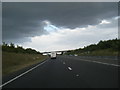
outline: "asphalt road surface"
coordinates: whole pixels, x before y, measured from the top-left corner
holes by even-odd
[[[3,80],[3,88],[118,88],[119,79],[118,78],[118,67],[120,66],[115,66],[111,64],[112,65],[99,63],[88,61],[84,61],[84,60],[79,58],[75,59],[75,57],[65,56],[59,56],[55,59],[49,59],[39,64],[35,67],[32,67],[32,69],[18,75],[8,80],[7,81],[4,77]],[[10,77],[5,77],[8,78]]]

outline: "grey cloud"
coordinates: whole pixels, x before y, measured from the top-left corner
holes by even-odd
[[[88,25],[95,25],[99,23],[101,19],[110,18],[116,16],[117,16],[117,11],[118,9],[117,2],[106,2],[102,3],[98,2],[95,3],[91,2],[90,3],[88,2],[82,3],[84,2],[74,2],[70,3],[66,2],[62,3],[56,2],[58,3],[46,2],[47,3],[39,2],[17,2],[3,2],[3,41],[7,41],[10,40],[16,42],[20,42],[17,40],[21,40],[24,39],[28,37],[33,37],[39,35],[46,34],[47,32],[43,29],[41,24],[39,23],[44,20],[49,20],[52,24],[57,26],[60,27],[74,28],[78,27],[82,27]]]
[[[108,28],[113,28],[118,27],[118,19],[113,18],[111,19],[106,20],[111,23],[107,24],[103,24],[96,26],[99,28],[105,28],[103,29]]]

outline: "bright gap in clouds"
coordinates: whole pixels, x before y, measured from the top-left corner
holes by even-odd
[[[100,24],[107,24],[112,23],[106,20],[102,20]]]
[[[52,25],[50,21],[46,20],[44,20],[43,22],[42,20],[44,30],[46,30],[48,32],[52,32],[59,29],[59,28],[54,25]]]
[[[78,27],[74,29],[66,28],[61,28],[54,26],[56,25],[51,24],[51,22],[46,20],[41,23],[44,23],[44,29],[48,31],[49,33],[50,34],[39,36],[33,37],[31,38],[31,42],[24,43],[23,47],[29,48],[27,47],[33,48],[41,52],[53,51],[58,50],[69,50],[74,49],[81,48],[88,45],[92,44],[97,43],[101,40],[105,40],[117,38],[118,29],[117,26],[108,28],[115,22],[117,22],[117,19],[113,18],[115,19],[108,20],[110,21],[106,20],[102,20],[98,25],[89,25],[86,27],[80,28]],[[107,27],[102,27],[103,25]]]

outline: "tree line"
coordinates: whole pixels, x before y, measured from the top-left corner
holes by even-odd
[[[16,47],[13,43],[8,44],[4,42],[3,41],[2,47],[2,51],[9,52],[18,53],[22,53],[35,54],[42,54],[40,52],[33,49],[29,48],[26,49],[21,46],[17,45]]]
[[[96,44],[92,44],[87,46],[83,48],[75,49],[77,50],[72,50],[68,51],[67,55],[68,54],[69,54],[73,53],[71,54],[78,53],[90,52],[94,51],[99,50],[111,49],[113,51],[120,51],[120,39],[119,39],[115,38],[117,39],[107,40],[101,41],[103,40],[100,41]]]

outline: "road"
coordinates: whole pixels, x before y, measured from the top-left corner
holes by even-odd
[[[57,59],[49,59],[44,62],[41,64],[40,64],[35,68],[28,72],[18,76],[17,78],[14,77],[13,81],[8,80],[7,82],[5,78],[3,78],[3,85],[4,83],[3,88],[118,88],[118,66],[110,65],[99,63],[88,61],[84,61],[84,60],[79,58],[75,59],[75,57],[65,56],[58,56]]]

